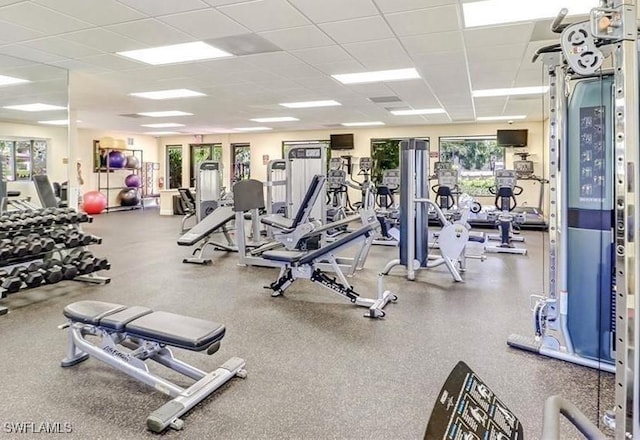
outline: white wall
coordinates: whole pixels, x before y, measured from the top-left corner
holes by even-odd
[[[183,145],[183,186],[188,186],[189,143],[222,143],[223,149],[224,183],[228,188],[230,181],[230,144],[235,143],[249,143],[251,147],[251,177],[262,181],[266,181],[266,167],[263,163],[263,155],[268,155],[270,159],[281,158],[282,141],[309,140],[328,140],[330,134],[347,133],[354,133],[355,149],[342,152],[357,157],[370,156],[370,140],[377,138],[429,137],[431,142],[431,152],[438,152],[438,138],[448,136],[495,135],[497,129],[529,129],[528,150],[532,155],[529,159],[534,161],[536,175],[548,176],[547,164],[542,171],[542,164],[548,161],[546,131],[546,123],[536,122],[537,123],[491,124],[456,124],[392,127],[378,127],[355,129],[336,129],[312,131],[278,132],[214,135],[205,135],[200,142],[193,136],[163,137],[160,142],[161,155],[160,160],[162,173],[166,172],[165,155],[166,145]],[[521,205],[537,206],[539,194],[539,183],[521,180],[520,184],[525,190],[518,200]],[[512,167],[513,160],[518,158],[508,148],[506,156],[506,167]],[[492,202],[486,199],[480,201],[484,204]]]

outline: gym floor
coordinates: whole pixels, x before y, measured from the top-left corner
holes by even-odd
[[[55,327],[65,322],[61,309],[71,302],[88,299],[144,306],[224,323],[228,331],[219,352],[212,356],[175,349],[179,358],[210,372],[233,355],[246,359],[248,378],[234,379],[185,416],[184,431],[165,431],[166,437],[188,439],[421,439],[438,393],[449,372],[460,359],[474,369],[522,421],[526,438],[539,438],[544,400],[557,393],[574,402],[593,422],[613,404],[613,375],[512,349],[505,344],[509,333],[532,334],[529,294],[540,294],[547,279],[543,275],[546,234],[534,231],[525,232],[528,256],[489,254],[486,261],[469,260],[464,283],[454,283],[444,267],[420,273],[416,282],[407,282],[400,267],[387,280],[387,287],[397,293],[399,301],[386,307],[387,318],[376,321],[361,317],[365,309],[352,305],[319,286],[300,279],[282,297],[274,298],[263,287],[274,280],[278,270],[237,266],[237,254],[214,253],[212,266],[186,265],[180,261],[192,250],[175,245],[181,218],[159,216],[156,209],[104,214],[82,228],[103,238],[103,245],[91,247],[95,255],[109,257],[111,284],[100,286],[69,282],[18,293],[2,301],[11,311],[0,319],[0,345],[3,355],[0,394],[0,437],[10,437],[5,428],[5,422],[70,422],[74,438],[135,439],[156,437],[145,429],[146,416],[169,400],[166,396],[93,359],[66,370],[58,366],[65,352],[67,333]],[[351,280],[357,292],[369,298],[376,295],[376,273],[398,253],[395,248],[373,247],[364,269]],[[562,439],[583,438],[564,422]]]

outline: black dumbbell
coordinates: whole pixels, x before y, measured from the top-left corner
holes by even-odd
[[[81,256],[82,255],[74,256],[70,255],[64,258],[63,263],[68,264],[74,265],[78,270],[79,274],[87,274],[94,271],[93,257]]]
[[[80,238],[78,233],[74,231],[55,230],[50,233],[50,237],[57,243],[65,244],[65,247],[71,248],[80,246]]]
[[[28,267],[22,266],[17,266],[12,269],[11,274],[12,277],[16,277],[20,279],[25,283],[27,287],[35,287],[40,285],[44,281],[44,277],[39,271],[33,272],[29,271]]]
[[[47,260],[45,263],[45,267],[59,267],[61,271],[62,275],[65,280],[70,280],[78,276],[79,271],[75,265],[70,264],[66,264],[58,260]]]
[[[22,286],[22,280],[18,277],[13,276],[5,270],[0,270],[0,281],[1,279],[0,287],[8,293],[14,293],[20,290]]]
[[[45,283],[50,284],[54,284],[59,282],[64,279],[61,267],[55,265],[51,265],[41,262],[32,262],[28,267],[29,272],[39,272],[43,277]]]

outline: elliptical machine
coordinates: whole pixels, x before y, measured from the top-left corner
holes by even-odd
[[[385,245],[394,246],[398,245],[397,234],[395,238],[390,231],[398,226],[400,218],[399,207],[395,199],[395,195],[400,189],[400,169],[389,169],[383,171],[380,185],[376,186],[375,191],[375,200],[377,207],[375,211],[378,220],[381,226],[381,237],[374,239],[373,245]]]
[[[524,214],[519,214],[512,212],[517,206],[516,196],[522,194],[523,188],[517,185],[517,175],[515,170],[495,170],[495,185],[489,188],[489,192],[495,196],[494,203],[497,210],[496,224],[501,234],[489,234],[488,240],[497,240],[501,242],[498,246],[486,245],[485,252],[504,253],[508,253],[526,255],[527,250],[523,248],[518,248],[513,245],[513,242],[524,242],[524,237],[514,237],[513,234],[525,220]]]
[[[346,209],[349,202],[346,181],[346,172],[342,168],[342,159],[339,157],[330,158],[329,166],[329,170],[327,174],[327,222],[334,222],[342,219],[346,217]]]
[[[437,183],[431,187],[432,190],[435,194],[435,202],[446,215],[450,215],[456,218],[457,204],[458,206],[457,199],[460,193],[458,185],[458,176],[456,171],[452,169],[451,164],[447,162],[437,162],[434,166]]]

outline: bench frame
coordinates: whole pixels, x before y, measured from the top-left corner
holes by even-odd
[[[245,361],[235,356],[212,372],[208,373],[175,358],[170,348],[163,344],[127,334],[126,330],[121,332],[90,324],[70,320],[59,328],[69,328],[67,355],[61,362],[61,367],[71,367],[93,357],[145,384],[174,398],[150,414],[147,419],[147,429],[159,433],[169,427],[180,430],[184,422],[179,418],[235,376],[246,378]],[[151,372],[144,360],[152,360],[196,381],[189,388],[184,388]],[[207,354],[213,354],[220,347],[220,339],[208,347]],[[96,336],[101,339],[96,343],[89,341],[86,336]]]

